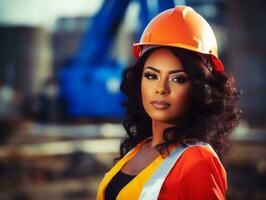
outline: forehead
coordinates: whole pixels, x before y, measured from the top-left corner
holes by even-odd
[[[144,68],[148,66],[151,66],[156,68],[162,71],[170,71],[176,69],[183,69],[181,61],[178,57],[173,54],[170,50],[163,48],[159,49],[157,49],[152,52],[147,59],[144,65]]]

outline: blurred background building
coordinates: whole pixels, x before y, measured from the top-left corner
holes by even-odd
[[[122,70],[134,61],[131,49],[133,42],[138,41],[141,33],[150,19],[161,11],[176,5],[189,5],[207,19],[217,36],[219,55],[225,66],[225,70],[231,72],[236,78],[238,89],[242,91],[240,103],[243,114],[243,120],[231,137],[233,144],[227,160],[226,168],[228,173],[228,188],[227,199],[253,199],[258,200],[266,199],[266,151],[265,147],[266,131],[266,89],[265,68],[266,36],[265,3],[261,0],[248,1],[232,0],[114,0],[5,0],[0,0],[0,172],[0,199],[23,199],[28,200],[57,199],[95,199],[97,187],[104,174],[112,165],[113,159],[118,156],[120,140],[125,134],[122,124],[124,113],[121,104],[124,98],[119,89]]]

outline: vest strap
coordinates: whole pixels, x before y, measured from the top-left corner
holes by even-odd
[[[166,177],[176,162],[182,154],[188,147],[193,146],[200,145],[207,146],[214,152],[211,146],[207,143],[200,141],[199,140],[196,144],[190,145],[186,147],[180,146],[178,147],[174,150],[166,157],[162,163],[155,171],[146,183],[143,188],[140,194],[139,199],[140,200],[157,200],[159,195],[160,190]]]

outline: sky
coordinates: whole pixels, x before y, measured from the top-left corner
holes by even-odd
[[[37,26],[41,26],[51,30],[54,28],[56,20],[60,17],[90,16],[94,15],[99,9],[103,1],[104,0],[0,0],[0,25],[18,25]]]

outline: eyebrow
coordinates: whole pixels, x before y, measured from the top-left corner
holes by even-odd
[[[179,72],[185,72],[185,70],[181,69],[177,69],[175,70],[169,71],[169,74],[171,74]],[[144,71],[146,69],[150,69],[159,73],[160,73],[160,70],[150,66],[146,66],[148,67],[145,67]]]

